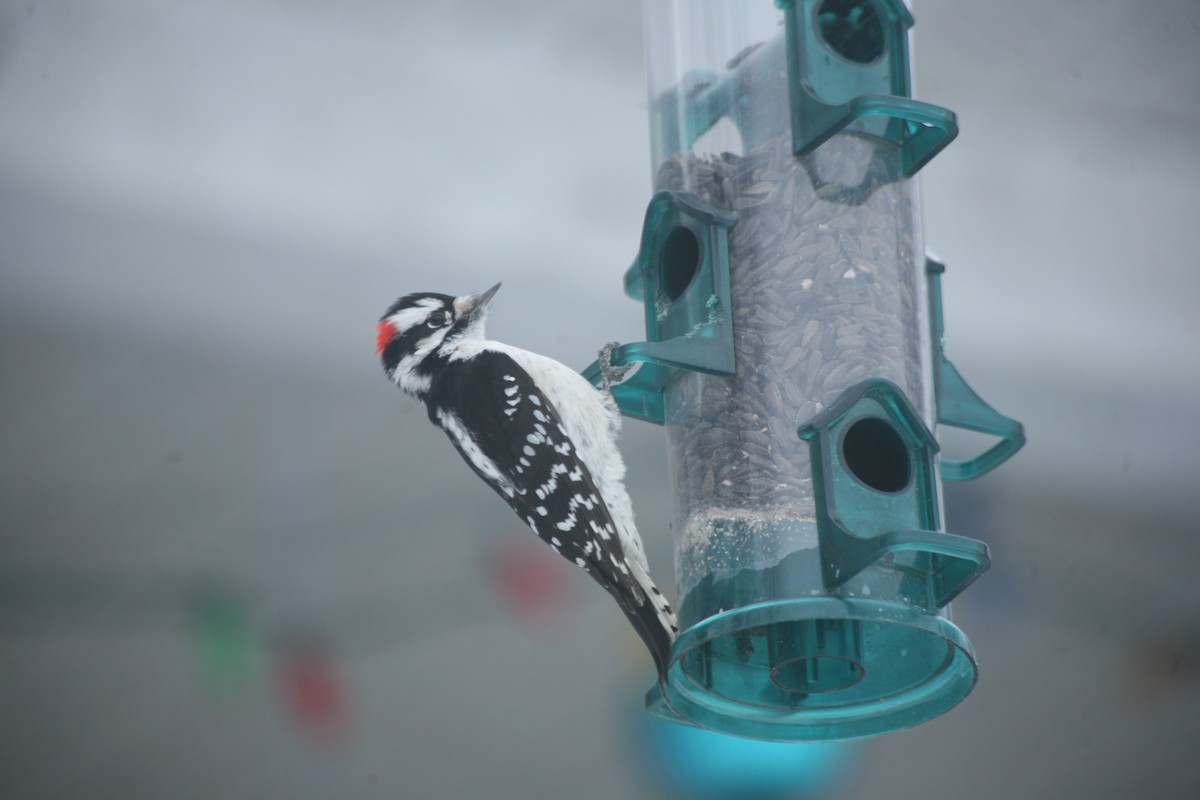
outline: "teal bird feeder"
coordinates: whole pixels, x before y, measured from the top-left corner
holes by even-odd
[[[638,367],[612,389],[623,414],[664,425],[676,511],[674,542],[680,628],[667,676],[646,695],[648,708],[656,716],[745,737],[785,741],[843,739],[896,731],[939,715],[964,699],[976,681],[972,644],[951,620],[948,603],[989,566],[987,545],[943,530],[940,481],[974,478],[1004,461],[1024,443],[1020,424],[996,412],[973,393],[942,353],[941,266],[925,254],[914,175],[957,135],[954,113],[911,98],[907,36],[914,19],[898,0],[645,0],[654,189],[635,262],[625,275],[625,292],[645,305],[646,339],[613,348],[610,363]],[[996,437],[990,450],[966,461],[938,460],[937,426],[963,427]],[[598,362],[584,371],[597,385],[605,379]]]

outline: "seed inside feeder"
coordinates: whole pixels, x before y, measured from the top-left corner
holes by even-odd
[[[869,377],[887,378],[900,386],[928,423],[931,401],[922,379],[930,344],[918,323],[925,299],[920,242],[915,241],[917,222],[911,188],[897,178],[898,154],[892,146],[852,134],[840,134],[803,159],[793,156],[791,136],[778,136],[740,155],[677,153],[664,160],[657,173],[656,189],[685,190],[738,218],[728,237],[736,373],[730,376],[681,373],[666,392],[668,449],[684,536],[677,554],[681,592],[686,592],[709,573],[719,580],[743,569],[766,569],[797,550],[815,547],[815,511],[808,444],[797,436],[797,427],[834,402],[844,390]],[[751,540],[755,531],[774,533]]]

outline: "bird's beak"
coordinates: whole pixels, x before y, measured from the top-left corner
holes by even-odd
[[[491,299],[501,287],[501,282],[483,292],[464,296],[455,299],[454,306],[456,316],[460,319],[469,318],[476,319],[483,318],[486,314]]]

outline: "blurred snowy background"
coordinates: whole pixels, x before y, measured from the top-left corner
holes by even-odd
[[[638,709],[651,671],[606,595],[540,545],[460,462],[419,408],[385,384],[371,348],[373,322],[391,299],[413,289],[465,293],[505,281],[490,319],[493,336],[583,367],[605,341],[642,339],[640,307],[620,292],[651,190],[639,2],[312,0],[0,0],[0,796],[17,798],[668,797],[701,791],[650,766],[671,758]],[[977,647],[981,683],[961,707],[921,728],[825,752],[814,769],[768,786],[750,753],[740,763],[745,798],[785,784],[787,797],[922,799],[936,786],[971,798],[1200,797],[1200,766],[1194,754],[1200,711],[1200,531],[1200,312],[1200,6],[1193,2],[923,0],[915,6],[916,97],[956,110],[963,133],[921,173],[927,240],[946,262],[947,353],[982,396],[1026,425],[1030,445],[995,474],[946,489],[948,529],[989,541],[995,566],[955,603],[956,620]],[[623,439],[637,511],[660,582],[670,583],[669,509],[661,431],[630,421]]]

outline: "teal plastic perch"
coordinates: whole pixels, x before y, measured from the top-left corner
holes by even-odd
[[[698,66],[682,72],[677,83],[651,97],[652,146],[656,159],[688,150],[723,118],[732,121],[744,146],[753,148],[777,133],[773,104],[786,103],[793,149],[796,156],[806,156],[841,131],[871,137],[898,147],[900,175],[910,178],[958,136],[957,116],[948,109],[912,99],[907,37],[914,20],[901,0],[777,0],[783,12],[783,35],[751,43],[727,62],[728,70],[718,71]],[[685,50],[687,43],[676,42],[661,49]]]
[[[616,346],[609,355],[611,367],[638,366],[625,380],[610,387],[624,415],[662,425],[665,420],[663,393],[672,375],[681,370],[720,375],[732,374],[734,367],[728,257],[728,231],[734,223],[734,216],[711,206],[689,193],[662,191],[655,194],[646,210],[639,254],[625,276],[626,293],[637,299],[652,298],[644,304],[647,341]],[[582,373],[598,387],[605,382],[598,360]]]
[[[776,0],[785,13],[789,97],[795,153],[806,156],[838,132],[852,130],[876,137],[899,147],[902,176],[910,178],[958,135],[956,116],[950,110],[912,99],[906,37],[914,21],[902,0],[841,0]],[[828,57],[831,49],[839,57],[836,61]]]
[[[941,261],[927,253],[925,262],[929,288],[930,315],[933,323],[933,338],[936,349],[934,365],[939,421],[941,425],[969,430],[996,437],[997,441],[984,452],[970,459],[958,460],[942,460],[940,465],[941,475],[945,480],[960,481],[976,478],[996,468],[1023,447],[1025,440],[1023,425],[997,411],[973,391],[944,353],[944,322],[941,280],[946,268]]]

